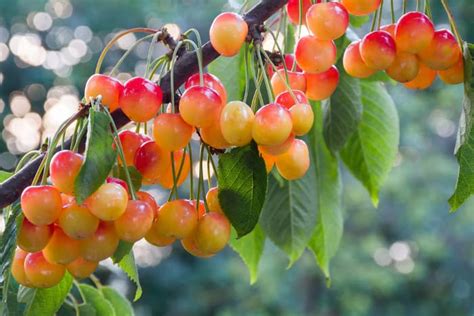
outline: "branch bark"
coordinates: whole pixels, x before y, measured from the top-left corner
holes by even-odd
[[[18,199],[25,188],[30,185],[44,157],[44,153],[30,162],[17,173],[7,180],[0,184],[0,209],[14,202]],[[263,0],[243,16],[245,20],[248,24],[250,29],[265,22],[269,18],[286,4],[289,0]],[[198,71],[198,65],[196,55],[193,51],[183,55],[175,64],[174,73],[175,87],[181,86],[187,79],[190,76]],[[208,41],[202,48],[203,64],[205,66],[220,56]],[[171,101],[170,78],[169,72],[161,81],[161,86],[163,93],[163,103],[167,103]],[[130,122],[121,110],[116,110],[112,115],[117,126],[119,128]],[[72,141],[68,140],[65,145],[65,148],[69,148]],[[55,152],[61,149],[56,147]]]

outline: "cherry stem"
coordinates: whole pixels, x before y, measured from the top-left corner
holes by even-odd
[[[427,16],[431,19],[432,19],[431,5],[430,0],[425,0],[425,6],[424,11]]]
[[[201,189],[202,181],[201,183],[202,173],[202,160],[204,148],[204,145],[205,144],[201,143],[200,148],[200,162],[199,166],[198,185],[197,192],[196,207],[196,211],[199,212],[199,205],[200,199]]]
[[[379,9],[378,24],[378,28],[379,30],[381,26],[382,16],[383,14],[383,10],[384,0],[381,0],[380,8]]]
[[[151,35],[147,35],[137,40],[122,56],[114,66],[110,72],[109,71],[109,76],[112,76],[118,69],[132,51],[141,43],[155,36],[154,34],[149,34]]]
[[[173,194],[174,193],[176,193],[176,198],[178,198],[178,194],[177,187],[178,187],[177,183],[179,179],[181,176],[185,161],[186,153],[186,149],[185,147],[183,154],[180,164],[177,174],[176,174],[175,170],[174,159],[174,152],[171,152],[172,166],[173,181],[173,185],[168,201],[170,201]]]
[[[203,199],[206,211],[207,212],[209,212],[209,208],[207,202],[205,191],[204,179],[203,168],[204,150],[207,146],[203,144],[201,144],[200,156],[199,175],[199,181],[200,185],[203,195]],[[197,203],[197,207],[199,207],[199,197]],[[199,192],[199,187],[198,190]]]
[[[95,71],[96,74],[100,73],[101,66],[105,58],[107,53],[110,49],[119,39],[128,34],[132,33],[136,33],[140,32],[145,33],[154,33],[158,32],[158,30],[149,28],[133,28],[121,32],[116,35],[110,40],[102,51],[97,63]]]
[[[40,151],[38,150],[34,150],[25,154],[20,160],[17,165],[15,169],[15,173],[17,172],[25,165],[30,161],[40,155]]]
[[[261,45],[257,43],[256,48],[256,52],[258,60],[263,76],[267,92],[268,97],[271,102],[275,101],[274,100],[274,96],[273,93],[264,64],[261,56],[261,52],[263,49]]]
[[[391,20],[392,24],[394,24],[396,19],[395,16],[394,1],[395,0],[391,0],[390,6],[391,8]]]
[[[212,154],[209,147],[207,147],[207,152],[208,152],[211,164],[212,167],[216,178],[217,183],[218,181],[218,176],[217,169],[214,162]]]
[[[189,154],[190,158],[190,200],[193,200],[194,196],[194,190],[193,169],[193,161],[192,150],[192,146],[191,141],[188,145]]]
[[[255,91],[254,98],[257,97],[260,102],[261,107],[262,106],[264,105],[264,101],[260,90],[261,82],[257,80],[257,75],[255,71],[255,69],[254,58],[250,58],[249,61],[251,63],[250,68],[255,87]],[[252,109],[255,112],[256,109],[253,106]],[[252,101],[252,106],[254,105]]]
[[[455,35],[458,42],[458,45],[462,48],[463,45],[462,44],[463,42],[459,32],[453,15],[446,0],[441,0],[441,2],[444,8],[449,20],[452,30]]]
[[[176,173],[175,169],[174,158],[174,153],[172,150],[170,154],[171,160],[171,165],[173,181],[173,185],[168,201],[170,201],[174,192],[175,192],[177,185]],[[179,197],[177,191],[176,194],[176,199],[180,198]]]
[[[407,9],[407,0],[403,0],[402,5],[403,14],[405,14]]]
[[[148,72],[150,68],[151,64],[151,61],[155,46],[155,44],[158,40],[158,38],[162,33],[163,32],[159,31],[154,34],[153,35],[148,51],[147,60],[146,64],[144,78],[148,77]]]
[[[243,97],[243,101],[247,104],[247,100],[249,91],[249,83],[250,85],[249,78],[249,70],[248,59],[249,47],[247,43],[245,44],[244,57],[244,63],[245,65],[244,69],[245,73],[245,83],[246,81],[245,88]]]
[[[419,11],[420,9],[420,0],[416,0],[416,11]]]
[[[288,66],[286,65],[285,56],[281,48],[278,43],[277,39],[274,34],[269,28],[266,32],[269,32],[273,38],[277,46],[278,51],[281,55],[283,59],[283,63],[282,64],[284,69],[285,75],[286,80],[283,80],[281,75],[279,74],[278,70],[272,61],[266,53],[265,51],[262,52],[272,66],[274,70],[278,75],[279,77],[285,84],[292,97],[294,98],[295,102],[297,102],[297,100],[293,92],[293,90],[288,84],[289,80],[288,73]],[[291,72],[296,70],[296,62],[293,62],[292,68]]]

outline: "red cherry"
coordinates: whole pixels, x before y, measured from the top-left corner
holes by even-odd
[[[388,32],[392,37],[393,38],[395,39],[395,36],[396,24],[387,24],[389,25],[385,25],[381,26],[379,30]],[[397,51],[398,49],[398,43],[397,45]]]
[[[143,191],[138,191],[136,194],[136,195],[138,199],[147,203],[152,207],[154,215],[154,217],[156,217],[158,209],[159,206],[154,198],[150,193]]]
[[[40,226],[45,225],[49,225],[56,221],[61,212],[62,206],[62,200],[59,191],[53,186],[44,185],[42,186],[28,186],[23,192],[21,196],[21,205],[23,213],[25,216],[32,224]]]
[[[298,103],[308,103],[308,100],[305,94],[301,91],[297,90],[293,90],[293,96],[289,91],[285,91],[277,95],[275,99],[275,103],[277,103],[289,109],[295,104]],[[296,97],[296,101],[295,103],[295,99]]]
[[[259,151],[263,153],[268,155],[275,156],[280,155],[284,153],[289,149],[293,142],[295,138],[295,134],[290,134],[290,136],[281,144],[276,145],[272,146],[268,146],[262,145],[258,146]]]
[[[115,230],[120,239],[132,243],[137,241],[143,238],[152,226],[154,216],[152,207],[146,202],[138,200],[129,200],[127,206],[126,210],[118,219],[114,221]]]
[[[312,5],[309,9],[306,15],[306,22],[309,29],[318,39],[325,40],[333,40],[343,36],[349,25],[349,14],[344,6],[336,2],[326,2]]]
[[[157,116],[154,121],[153,134],[155,140],[161,148],[170,151],[178,150],[186,147],[191,139],[194,129],[192,126],[185,122],[179,113],[164,113]]]
[[[350,14],[358,16],[361,16],[370,14],[377,10],[381,3],[381,0],[342,0],[342,5],[344,5]]]
[[[292,122],[290,112],[284,107],[276,103],[272,103],[262,107],[256,112],[252,130],[253,139],[260,145],[272,146],[279,145],[286,141],[290,135],[292,130]]]
[[[456,84],[463,83],[464,81],[464,60],[462,54],[460,54],[458,61],[455,65],[445,70],[442,70],[438,72],[440,79],[444,82],[448,84]]]
[[[394,40],[388,32],[384,31],[373,31],[375,32],[368,33],[363,39],[360,45],[360,52],[362,59],[368,67],[378,70],[384,70],[388,68],[394,61],[396,57],[396,45]]]
[[[127,192],[130,197],[130,191],[127,182],[121,179],[113,177],[107,177],[106,179],[106,183],[114,183],[119,185],[123,187]]]
[[[344,53],[343,58],[343,65],[346,72],[351,76],[357,78],[366,78],[374,74],[376,70],[368,67],[362,59],[360,52],[360,46],[361,40],[352,43],[347,47]]]
[[[441,29],[443,30],[436,31],[432,40],[430,44],[424,49],[418,53],[419,59],[429,67],[435,70],[445,70],[455,65],[459,58],[460,52],[460,48],[455,37],[450,31],[446,29]]]
[[[226,89],[223,84],[219,78],[209,73],[204,73],[203,76],[204,86],[212,89],[218,94],[221,99],[223,105],[227,104],[227,94]],[[188,79],[185,84],[185,90],[193,86],[200,86],[200,79],[199,72],[195,74],[191,75]]]
[[[158,112],[162,103],[162,99],[163,95],[160,86],[147,79],[139,77],[135,77],[130,79],[126,82],[122,93],[120,97],[120,105],[124,113],[132,120],[138,122],[146,122],[152,119]]]
[[[398,52],[395,60],[393,64],[388,68],[387,67],[386,73],[393,79],[397,81],[402,83],[410,81],[414,79],[417,75],[419,71],[419,63],[416,55],[404,52]]]
[[[216,118],[222,107],[222,101],[216,91],[208,87],[192,86],[184,92],[179,103],[179,111],[184,121],[193,126],[200,127],[207,127],[214,123]]]
[[[398,20],[395,31],[395,38],[398,51],[408,52],[414,54],[415,54],[426,48],[431,42],[434,36],[434,25],[427,15],[421,12],[409,12],[405,14]]]
[[[289,0],[287,6],[288,19],[293,23],[297,25],[300,24],[300,0]],[[306,19],[305,19],[307,11],[312,5],[312,1],[310,0],[302,0],[302,9],[301,24],[305,24],[306,23]],[[316,0],[317,3],[321,2],[321,0]]]
[[[288,90],[287,85],[294,90],[306,91],[306,80],[304,75],[302,72],[298,72],[288,71],[285,75],[285,70],[281,68],[278,72],[274,73],[271,79],[271,83],[272,89],[275,95],[277,95],[283,92]],[[288,79],[287,84],[284,83]]]
[[[135,165],[139,172],[142,174],[144,182],[149,184],[156,183],[161,176],[165,173],[170,164],[171,158],[168,152],[161,148],[157,143],[153,141],[143,143],[137,151],[135,159]]]
[[[295,52],[296,60],[298,64],[305,72],[320,73],[328,70],[336,62],[337,52],[334,42],[330,40],[321,40],[313,36],[305,36],[298,41]]]
[[[53,286],[59,283],[63,277],[65,272],[65,267],[62,265],[48,262],[44,257],[42,252],[37,252],[35,253],[30,253],[25,257],[24,262],[24,272],[29,286],[36,288],[48,288]]]
[[[83,156],[79,154],[69,150],[62,150],[54,155],[51,162],[50,169],[50,173],[51,181],[55,187],[59,189],[62,192],[68,194],[73,194],[74,190],[75,180],[82,166]]]
[[[53,233],[53,225],[48,225],[38,226],[33,224],[24,218],[20,227],[17,238],[17,245],[25,251],[30,252],[35,252],[40,251],[46,246],[50,239]]]
[[[317,101],[326,99],[332,95],[336,89],[339,82],[339,72],[335,65],[325,72],[316,74],[306,73],[305,74],[307,85],[306,95],[309,99]]]
[[[102,104],[108,107],[110,112],[112,112],[118,108],[119,108],[119,99],[121,94],[124,87],[120,81],[112,77],[106,75],[100,74],[93,74],[88,80],[85,86],[85,93],[84,93],[87,103],[91,97],[95,98],[100,95],[102,96]]]
[[[136,153],[139,147],[144,143],[151,140],[148,136],[136,133],[128,130],[124,130],[118,134],[124,153],[125,158],[127,166],[133,166],[135,158]],[[121,160],[119,157],[119,161],[121,164]]]

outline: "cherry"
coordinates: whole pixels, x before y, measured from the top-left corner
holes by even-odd
[[[51,181],[55,187],[59,189],[62,192],[68,194],[73,194],[74,190],[75,180],[82,166],[83,160],[83,156],[79,154],[69,150],[62,150],[55,154],[51,160],[50,169],[50,173]]]
[[[224,213],[221,207],[218,197],[218,187],[213,187],[208,190],[208,191],[206,195],[206,200],[208,204],[209,209],[211,212],[215,212],[219,213],[224,214]]]
[[[295,139],[293,143],[286,153],[283,154],[276,157],[276,161],[275,162],[277,169],[282,177],[288,180],[295,180],[303,177],[309,168],[310,162],[308,147],[304,141],[299,139]]]
[[[67,236],[60,227],[55,227],[53,234],[50,240],[42,252],[46,260],[51,263],[61,264],[65,265],[75,260],[79,256],[80,252],[80,242]]]
[[[388,68],[394,61],[396,57],[396,46],[395,42],[389,33],[385,31],[374,31],[366,35],[361,42],[360,47],[360,52],[362,59],[368,67],[373,69],[380,70],[384,70]]]
[[[160,147],[166,150],[171,151],[177,150],[186,147],[191,139],[194,129],[192,126],[185,122],[179,113],[164,113],[157,116],[154,121],[153,135],[155,140]]]
[[[261,108],[256,112],[252,130],[253,139],[260,145],[272,146],[282,144],[289,137],[292,130],[292,124],[291,117],[288,110],[280,105],[275,103],[271,103]]]
[[[261,152],[269,155],[276,156],[285,153],[290,147],[292,143],[295,138],[294,134],[290,134],[290,135],[282,144],[270,146],[265,146],[263,145],[259,146],[260,153]]]
[[[319,39],[314,36],[309,35],[301,38],[296,45],[295,53],[295,57],[298,64],[305,72],[316,73],[320,73],[326,71],[336,62],[337,54],[336,46],[333,41]]]
[[[206,214],[206,210],[205,205],[203,200],[200,200],[197,209],[198,220],[203,216]],[[196,209],[196,205],[197,201],[196,200],[192,200],[190,201],[193,205],[194,209]]]
[[[25,251],[18,247],[15,251],[11,264],[11,271],[12,275],[17,282],[21,285],[29,287],[31,286],[25,274],[24,264],[26,256],[29,254]]]
[[[118,135],[124,152],[125,160],[127,166],[133,166],[136,153],[139,147],[144,143],[151,140],[148,136],[133,132],[134,131],[125,130],[118,133]],[[118,159],[119,163],[122,163],[120,156]]]
[[[67,236],[71,238],[78,239],[83,239],[92,236],[97,229],[99,225],[99,219],[92,214],[88,208],[84,206],[78,205],[74,203],[64,208],[58,219],[58,224]]]
[[[218,15],[214,20],[210,28],[209,34],[210,36],[210,41],[214,49],[220,54],[227,57],[233,56],[237,54],[244,43],[248,33],[248,26],[244,19],[238,14],[230,12],[225,12]]]
[[[306,17],[306,22],[307,26],[314,36],[322,40],[333,40],[343,36],[349,25],[349,15],[345,7],[339,3],[335,2],[327,2],[323,3],[318,3],[311,6],[307,12]]]
[[[272,89],[275,95],[277,95],[283,92],[288,90],[287,85],[293,90],[306,91],[306,80],[304,74],[301,72],[287,71],[286,74],[284,69],[281,69],[274,73],[271,79],[271,83]],[[288,81],[286,85],[286,80]]]
[[[366,78],[374,74],[376,70],[368,67],[362,59],[360,52],[360,45],[361,41],[359,40],[351,43],[346,49],[343,56],[343,62],[344,70],[351,76],[357,78]]]
[[[275,99],[275,103],[277,103],[289,109],[294,105],[297,103],[308,103],[308,100],[304,92],[297,90],[292,90],[292,94],[290,91],[285,91],[277,95]]]
[[[24,262],[24,270],[26,278],[28,281],[28,286],[36,288],[48,288],[56,285],[60,282],[63,277],[65,273],[65,267],[62,265],[48,262],[45,258],[42,252],[37,252],[35,253],[30,253],[25,257]]]
[[[129,199],[130,197],[130,191],[127,182],[121,179],[113,177],[107,177],[106,179],[106,183],[114,183],[119,185],[123,187],[127,192]]]
[[[184,182],[188,176],[190,171],[190,157],[188,153],[184,154],[184,150],[181,150],[173,152],[174,165],[175,169],[175,175],[178,176],[181,165],[182,165],[181,173],[178,178],[176,183],[177,187],[181,186]],[[166,170],[158,180],[158,183],[162,186],[167,189],[172,189],[174,183],[173,180],[173,175],[171,163],[171,159],[170,157],[169,161],[169,165]],[[170,153],[167,154],[171,157],[171,155]]]
[[[277,70],[284,70],[286,65],[287,70],[290,71],[302,72],[302,70],[297,64],[295,59],[294,54],[284,54],[283,63],[283,64],[276,67]],[[270,64],[268,64],[268,70],[267,68],[268,75],[271,79],[274,73],[273,66]]]
[[[436,71],[433,70],[428,67],[424,64],[420,62],[419,65],[419,71],[417,75],[413,80],[406,83],[403,85],[407,88],[417,90],[422,90],[427,88],[430,87],[436,78]]]
[[[48,225],[37,226],[29,222],[27,218],[24,218],[21,224],[17,238],[17,243],[19,247],[25,251],[30,252],[35,252],[40,251],[46,246],[50,239],[53,233],[53,227]]]
[[[62,193],[59,195],[61,195],[62,207],[64,208],[74,203],[75,203],[75,197],[73,196]]]
[[[207,127],[213,124],[222,106],[222,102],[218,94],[212,88],[197,86],[192,86],[184,92],[179,103],[179,111],[184,121],[193,126],[200,127]]]
[[[95,98],[101,95],[102,97],[101,103],[109,108],[109,111],[112,112],[119,108],[119,99],[124,87],[120,81],[112,77],[106,75],[100,74],[93,74],[88,80],[85,86],[85,90],[84,95],[88,103],[91,97]]]
[[[94,261],[90,261],[85,259],[81,257],[78,257],[73,261],[66,265],[66,267],[69,273],[75,278],[81,280],[79,279],[84,279],[88,277],[97,269],[98,263],[99,262]]]
[[[396,28],[396,24],[387,24],[389,25],[384,25],[380,27],[381,32],[382,31],[385,31],[389,33],[396,42],[396,33],[395,35]],[[396,43],[397,47],[397,50],[399,50],[398,45],[398,43]]]
[[[205,253],[213,254],[218,252],[222,250],[226,245],[230,238],[230,223],[226,217],[223,214],[215,212],[210,212],[206,214],[199,220],[196,231],[194,235],[196,245],[198,249]]]
[[[135,77],[130,79],[126,82],[122,93],[120,97],[120,105],[123,112],[132,120],[138,122],[146,122],[152,119],[158,112],[162,103],[162,99],[163,95],[160,86],[147,79],[139,77]]]
[[[162,236],[157,227],[157,223],[158,222],[154,221],[151,227],[145,236],[146,241],[153,245],[157,246],[158,247],[163,247],[171,245],[176,239],[172,237]]]
[[[225,105],[227,102],[227,94],[226,89],[223,84],[219,78],[209,73],[204,73],[203,76],[204,86],[213,89],[219,96],[222,102],[222,105]],[[198,72],[189,77],[185,84],[185,90],[193,86],[200,86],[200,77]]]
[[[293,23],[297,25],[306,23],[306,19],[305,19],[307,12],[312,5],[312,1],[310,0],[289,0],[287,6],[288,19]],[[300,14],[300,1],[302,1],[302,13],[300,17]],[[321,0],[317,0],[317,3],[321,2]]]
[[[368,15],[372,13],[377,10],[381,3],[381,0],[341,0],[342,4],[347,10],[350,14],[358,16]]]
[[[214,148],[219,149],[223,149],[227,148],[231,146],[227,141],[224,136],[222,132],[221,127],[219,120],[216,119],[217,122],[210,126],[206,127],[200,129],[200,135],[202,140],[207,144]]]
[[[136,242],[144,237],[151,227],[154,219],[153,208],[146,202],[138,200],[129,200],[126,211],[114,223],[116,232],[120,239],[132,243]]]
[[[28,220],[33,224],[39,226],[52,224],[58,217],[62,208],[62,201],[60,193],[55,187],[47,185],[40,186],[29,186],[22,192],[21,199],[21,205],[23,213]]]
[[[255,115],[249,106],[243,102],[239,101],[231,101],[222,110],[220,117],[220,130],[226,142],[231,145],[236,146],[244,146],[251,142],[252,138],[252,127]]]
[[[294,105],[294,106],[290,108],[290,114],[292,119],[293,127],[293,132],[298,136],[302,136],[308,133],[311,129],[313,125],[314,119],[314,114],[312,108],[309,104],[305,103],[299,103]]]
[[[447,84],[456,84],[463,83],[464,81],[464,62],[462,54],[460,54],[458,61],[455,65],[445,70],[439,70],[438,74],[441,80]]]
[[[93,261],[98,262],[107,258],[113,255],[118,246],[119,242],[119,238],[116,233],[113,223],[101,222],[98,228],[94,234],[90,237],[80,241],[80,256],[89,261]]]
[[[323,100],[329,98],[333,94],[336,89],[339,82],[339,72],[337,68],[333,64],[327,71],[317,74],[305,73],[306,80],[307,84],[306,96],[311,100],[318,101]]]
[[[409,12],[405,14],[398,20],[395,31],[395,39],[398,50],[414,54],[418,53],[428,47],[434,36],[434,25],[428,16],[421,12]]]
[[[260,150],[260,145],[259,147],[260,155],[264,161],[267,173],[267,174],[271,172],[274,166],[276,157],[273,156],[265,153]]]
[[[188,200],[174,200],[164,203],[159,209],[155,228],[157,233],[162,236],[181,239],[189,237],[194,231],[197,225],[197,221],[198,217],[194,205]]]
[[[436,31],[432,40],[430,44],[424,49],[418,53],[418,55],[421,61],[434,70],[445,70],[455,65],[459,58],[460,53],[460,49],[456,39],[452,33],[449,30],[443,29],[442,30]]]
[[[403,83],[408,82],[414,79],[417,75],[419,71],[419,63],[416,55],[408,53],[402,52],[398,52],[395,60],[391,66],[387,68],[386,73],[393,79],[399,82]]]
[[[190,254],[196,257],[204,258],[208,258],[213,256],[214,254],[205,253],[205,252],[198,248],[194,236],[193,236],[181,240],[181,244],[184,249]]]
[[[152,184],[157,183],[158,179],[162,176],[170,165],[171,158],[169,153],[160,147],[157,143],[153,141],[143,143],[137,151],[135,158],[135,165],[138,171],[142,174],[144,183]]]
[[[147,203],[152,207],[154,217],[155,219],[157,215],[158,207],[159,207],[156,201],[152,195],[147,192],[143,191],[139,191],[135,193],[138,199]]]
[[[114,183],[105,183],[85,201],[85,205],[87,206],[91,213],[100,219],[106,221],[110,221],[118,219],[125,211],[127,206],[128,196],[127,192],[121,185]]]

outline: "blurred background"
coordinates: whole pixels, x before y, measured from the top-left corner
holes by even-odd
[[[286,270],[287,258],[268,241],[260,267],[260,276],[256,285],[250,286],[247,270],[238,256],[229,249],[211,259],[197,259],[184,252],[180,246],[158,249],[139,243],[135,248],[144,294],[141,300],[134,304],[137,315],[437,315],[474,315],[474,203],[473,199],[455,214],[449,214],[447,201],[455,186],[457,166],[453,153],[462,98],[462,86],[445,86],[438,81],[425,92],[412,92],[396,86],[389,87],[400,113],[401,129],[401,146],[396,165],[381,193],[380,208],[371,207],[369,196],[360,185],[344,170],[344,201],[345,231],[339,252],[332,261],[333,284],[329,289],[309,252],[292,269]],[[153,1],[103,0],[18,0],[0,2],[0,170],[11,170],[23,153],[36,148],[47,137],[51,135],[63,120],[75,112],[87,78],[93,73],[98,56],[105,43],[121,30],[136,26],[160,27],[166,24],[173,35],[195,26],[207,41],[209,27],[214,16],[224,10],[238,10],[242,3],[238,0],[157,0]],[[464,40],[474,42],[474,4],[470,0],[449,1]],[[121,69],[118,78],[125,80],[134,74],[143,75],[149,43],[140,43]],[[106,262],[98,274],[106,281],[131,298],[134,288],[124,275]],[[104,65],[106,70],[111,68],[125,50],[132,46],[137,39],[134,34],[123,38],[109,54]],[[431,1],[435,21],[438,27],[447,27],[447,20],[439,1]],[[155,56],[163,53],[163,47],[156,45]],[[395,6],[400,9],[400,0],[395,0]]]

